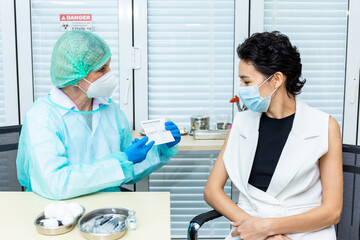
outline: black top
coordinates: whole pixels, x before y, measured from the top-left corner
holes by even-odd
[[[259,133],[258,143],[248,183],[259,189],[266,192],[276,167],[282,151],[292,127],[293,122],[295,113],[287,117],[280,119],[269,118],[265,113],[263,113],[260,120]]]

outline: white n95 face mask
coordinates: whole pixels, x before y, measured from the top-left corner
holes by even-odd
[[[83,79],[90,84],[90,85],[87,91],[85,91],[78,85],[77,85],[82,91],[86,93],[89,98],[96,98],[94,97],[103,98],[110,98],[114,92],[117,86],[118,82],[111,70],[109,72],[104,75],[93,82],[92,83],[86,79],[84,77]]]

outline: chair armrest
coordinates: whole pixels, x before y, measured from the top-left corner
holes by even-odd
[[[204,223],[214,219],[218,218],[222,216],[220,213],[215,210],[212,210],[198,215],[196,216],[190,221],[188,229],[188,240],[197,240],[197,235],[198,231],[200,228]]]

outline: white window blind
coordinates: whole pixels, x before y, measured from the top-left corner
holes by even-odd
[[[157,171],[150,175],[149,186],[150,191],[170,191],[171,207],[171,238],[186,238],[187,230],[190,220],[197,215],[207,211],[212,210],[204,200],[203,192],[210,172],[217,158],[217,154],[187,154],[184,152],[173,157],[170,162]],[[223,217],[205,224],[201,229],[199,233],[199,238],[220,237],[224,238],[229,232],[229,221]],[[224,190],[226,194],[231,195],[231,184],[229,179],[225,186]]]
[[[3,59],[3,48],[2,44],[3,42],[2,19],[1,12],[2,14],[1,7],[2,9],[2,4],[0,1],[0,54],[1,52],[0,57],[0,126],[4,125],[6,121],[5,99],[5,83],[4,78]]]
[[[289,36],[291,42],[299,48],[303,66],[303,77],[307,79],[300,98],[312,106],[320,109],[330,114],[342,125],[343,113],[346,51],[347,27],[347,20],[348,0],[273,0],[264,0],[264,30],[270,31],[277,30]]]
[[[212,122],[227,120],[231,121],[232,107],[229,101],[232,97],[233,87],[234,31],[234,0],[217,1],[213,0],[179,0],[175,1],[157,0],[148,0],[148,73],[149,119],[164,117],[172,120],[180,126],[190,127],[190,116],[198,114],[209,115]]]
[[[52,86],[50,75],[51,56],[53,48],[57,40],[64,32],[60,32],[60,14],[92,14],[92,24],[93,32],[101,37],[106,41],[110,48],[112,53],[112,58],[110,66],[115,75],[119,77],[119,44],[118,21],[118,0],[106,0],[102,1],[90,0],[78,0],[74,1],[66,0],[51,1],[39,0],[31,0],[32,41],[33,51],[33,65],[34,87],[34,98],[36,99],[47,94],[50,90]],[[117,103],[119,100],[119,89],[117,89],[112,97]]]
[[[148,119],[165,118],[189,129],[191,116],[201,114],[209,116],[213,126],[216,121],[231,121],[232,111],[232,106],[229,102],[233,93],[234,28],[235,1],[231,0],[218,1],[212,0],[178,0],[174,1],[158,0],[148,0],[148,30]],[[216,156],[207,154],[194,155],[183,152],[172,158],[170,162],[149,177],[149,191],[170,191],[171,201],[171,220],[172,238],[186,238],[189,221],[196,215],[211,210],[203,199],[203,191]],[[224,238],[230,231],[228,220],[221,218],[204,225],[201,229],[199,236],[209,238],[215,237]],[[231,186],[229,181],[225,188],[225,192],[230,195],[231,191]]]

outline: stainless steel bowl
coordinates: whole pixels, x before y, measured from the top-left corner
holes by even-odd
[[[35,218],[34,223],[38,232],[41,234],[46,235],[58,235],[66,233],[72,230],[77,223],[82,214],[76,219],[75,220],[73,224],[65,226],[64,225],[60,225],[56,227],[45,227],[41,221],[41,220],[45,219],[44,211]],[[83,214],[85,211],[85,209],[82,205],[83,209]]]
[[[86,214],[78,221],[78,226],[83,237],[90,240],[109,240],[118,239],[125,235],[125,234],[127,230],[128,209],[122,208],[100,208],[102,209],[97,209]],[[86,222],[91,220],[96,217],[101,215],[114,215],[118,218],[123,222],[125,223],[123,228],[121,228],[118,232],[111,234],[102,234],[89,232],[84,229],[83,226]]]
[[[209,116],[195,115],[190,118],[191,122],[191,132],[193,132],[197,130],[209,130],[210,124],[210,118]]]
[[[217,128],[218,130],[222,130],[229,129],[231,124],[232,123],[218,122],[217,123]]]

